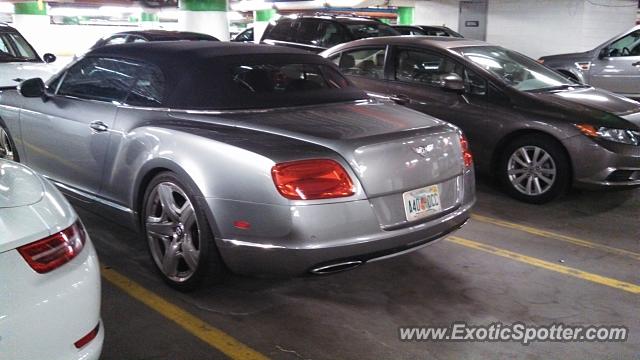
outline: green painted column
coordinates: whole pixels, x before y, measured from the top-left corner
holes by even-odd
[[[179,5],[179,9],[187,11],[227,11],[227,0],[180,0]]]
[[[254,42],[259,43],[260,40],[270,21],[274,18],[276,14],[276,10],[272,8],[265,9],[259,10],[254,11],[254,27],[253,25],[254,33]]]
[[[46,36],[42,35],[49,33],[50,22],[50,18],[47,14],[47,4],[43,1],[28,1],[24,2],[14,3],[13,26],[19,30],[31,43],[40,54],[48,52],[54,52],[51,48],[51,43]]]
[[[414,22],[414,8],[412,7],[398,7],[397,10],[398,19],[397,21],[399,25],[412,25]]]
[[[143,12],[142,11],[140,20],[143,22],[159,22],[159,18],[158,14],[155,13]]]
[[[229,27],[227,15],[228,5],[227,0],[179,0],[180,15],[179,22],[183,30],[209,34],[223,41],[229,40]]]
[[[14,3],[14,13],[17,15],[47,15],[47,10],[46,3],[39,1],[30,1],[28,2]]]
[[[275,9],[266,9],[264,10],[257,10],[253,12],[253,21],[257,22],[260,21],[271,21],[271,18],[275,17],[276,11]]]

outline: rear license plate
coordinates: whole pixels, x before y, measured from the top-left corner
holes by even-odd
[[[438,185],[433,185],[422,188],[403,193],[403,197],[406,217],[407,221],[414,221],[437,213],[442,210],[440,200],[439,188]]]

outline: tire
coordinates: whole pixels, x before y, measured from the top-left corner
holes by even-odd
[[[566,192],[569,186],[571,178],[570,161],[563,147],[554,139],[544,135],[526,135],[516,139],[507,145],[502,154],[498,166],[498,173],[500,182],[504,190],[512,197],[521,201],[534,204],[541,204],[549,202]]]
[[[4,159],[19,162],[19,157],[15,145],[12,138],[6,128],[0,123],[0,159]]]
[[[147,243],[152,262],[165,282],[174,288],[181,291],[190,291],[199,287],[205,279],[209,281],[216,281],[221,279],[224,273],[224,266],[215,244],[214,237],[204,211],[196,200],[197,189],[171,172],[163,172],[154,177],[147,187],[141,209],[143,233]]]

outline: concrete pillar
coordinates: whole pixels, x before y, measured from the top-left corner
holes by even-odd
[[[223,41],[228,41],[230,37],[229,32],[229,26],[227,16],[227,0],[180,0],[179,4],[180,10],[179,24],[183,30],[204,33],[214,36]]]
[[[158,28],[159,26],[159,17],[157,13],[145,11],[141,13],[140,22],[140,26],[143,28],[147,29],[151,29]]]
[[[46,51],[46,37],[42,36],[42,34],[46,34],[50,25],[50,18],[47,14],[47,6],[45,2],[41,1],[29,1],[29,2],[14,3],[13,26],[19,30],[22,34],[41,55]]]
[[[458,29],[460,5],[460,0],[434,0],[430,1],[416,1],[415,5],[414,22],[417,25],[443,25],[448,27],[455,31],[459,30]]]
[[[414,23],[414,7],[398,7],[397,10],[397,24],[400,25],[413,25]]]
[[[259,43],[262,36],[271,19],[276,15],[276,10],[272,8],[268,8],[270,9],[258,10],[254,11],[254,42]]]

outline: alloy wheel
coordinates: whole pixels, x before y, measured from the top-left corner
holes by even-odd
[[[163,274],[169,279],[176,282],[183,282],[191,278],[198,268],[200,256],[200,232],[194,207],[185,193],[180,187],[171,182],[161,182],[152,189],[145,208],[145,230],[152,256],[156,264]]]
[[[13,161],[15,160],[14,151],[10,141],[9,136],[5,130],[0,126],[0,158]]]
[[[524,146],[515,150],[510,157],[507,163],[507,172],[510,183],[516,190],[523,194],[530,196],[538,196],[550,191],[556,180],[557,170],[555,162],[552,156],[545,150],[537,146]]]

